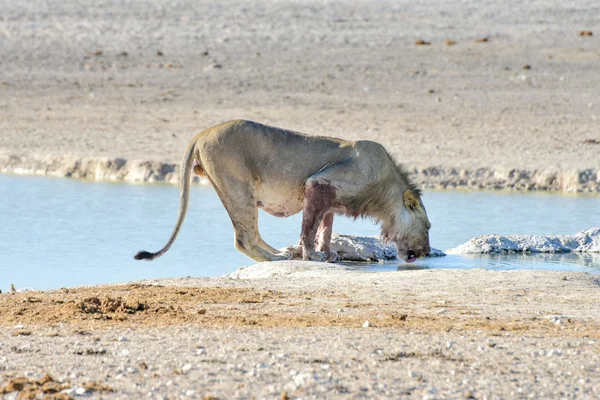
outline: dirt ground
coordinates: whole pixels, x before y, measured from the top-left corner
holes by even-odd
[[[64,1],[51,5],[42,1],[19,2],[0,0],[0,155],[76,155],[179,162],[187,141],[200,130],[230,119],[245,118],[307,133],[380,141],[405,164],[417,167],[563,169],[599,167],[600,136],[597,129],[600,117],[598,66],[600,59],[600,5],[594,0],[567,2],[546,0],[532,5],[526,2],[465,1],[384,1],[372,2],[304,1],[216,2],[178,1]],[[430,44],[415,45],[418,39]]]
[[[48,373],[56,384],[69,385],[59,393],[71,397],[82,394],[111,398],[141,397],[158,398],[308,398],[594,398],[600,394],[598,278],[588,274],[536,271],[435,270],[369,274],[337,270],[317,263],[287,262],[280,265],[279,272],[267,278],[252,278],[253,271],[262,269],[264,264],[247,268],[244,279],[221,278],[160,280],[109,286],[63,289],[47,292],[8,293],[0,295],[0,351],[1,387],[11,389],[25,378],[31,391],[38,393],[44,386],[37,383]],[[98,392],[85,387],[91,382],[111,390]]]

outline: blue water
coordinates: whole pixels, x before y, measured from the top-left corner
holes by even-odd
[[[233,234],[229,217],[211,187],[193,187],[188,215],[177,242],[166,255],[152,262],[135,261],[132,257],[140,249],[155,251],[162,247],[172,231],[179,205],[179,191],[177,187],[164,185],[130,185],[32,177],[0,176],[0,289],[6,291],[12,282],[18,288],[29,287],[44,289],[164,277],[207,277],[221,275],[254,263],[233,248]],[[432,222],[431,245],[442,250],[462,244],[475,236],[486,234],[571,234],[600,224],[600,197],[539,194],[473,192],[434,192],[425,192],[423,200]],[[401,262],[349,267],[370,271],[423,268],[545,269],[600,272],[600,255],[562,255],[447,256],[443,258],[422,260],[410,265]],[[281,219],[260,212],[260,231],[266,242],[277,248],[297,243],[299,237],[301,214]],[[334,232],[365,236],[378,234],[378,228],[370,221],[335,217]]]

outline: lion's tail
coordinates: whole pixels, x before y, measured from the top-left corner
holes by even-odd
[[[180,189],[180,206],[179,211],[174,229],[168,241],[164,247],[157,252],[153,253],[146,251],[139,251],[133,258],[137,260],[146,260],[150,261],[161,256],[166,253],[175,241],[181,228],[187,212],[189,200],[190,184],[190,180],[196,141],[192,140],[185,153],[181,166]]]

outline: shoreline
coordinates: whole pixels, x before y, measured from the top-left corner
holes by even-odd
[[[470,168],[456,168],[436,166],[423,167],[405,166],[414,182],[423,189],[453,189],[534,192],[575,193],[600,193],[600,170],[595,168],[581,169],[561,169],[554,167],[543,169],[495,169],[490,167]],[[129,160],[125,158],[61,156],[46,156],[40,155],[26,156],[12,155],[0,155],[0,173],[21,176],[40,176],[129,183],[156,183],[179,184],[179,165],[175,163],[163,162],[152,160]],[[192,182],[208,185],[208,180],[193,175]]]

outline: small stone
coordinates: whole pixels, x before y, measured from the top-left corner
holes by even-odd
[[[86,389],[82,387],[79,387],[75,389],[75,394],[79,396],[81,396],[85,395],[87,391]]]
[[[122,349],[119,353],[120,356],[124,357],[128,357],[130,354],[129,350],[125,349]]]
[[[419,378],[421,376],[418,372],[410,370],[408,372],[408,376],[411,378]]]
[[[546,355],[547,356],[549,357],[555,355],[560,355],[561,353],[562,352],[558,349],[552,349],[548,351]]]
[[[14,328],[15,329],[24,329],[25,326],[22,324],[17,324],[19,325],[15,325]]]
[[[432,43],[421,39],[415,41],[415,45],[419,45],[420,46],[425,45],[429,45]]]
[[[119,336],[117,339],[117,341],[121,342],[125,342],[128,341],[127,337],[123,336]]]
[[[192,365],[190,364],[185,364],[182,368],[182,370],[183,374],[187,374],[192,368]]]
[[[368,320],[364,322],[362,326],[364,328],[372,327],[371,326],[371,325],[369,321]]]

